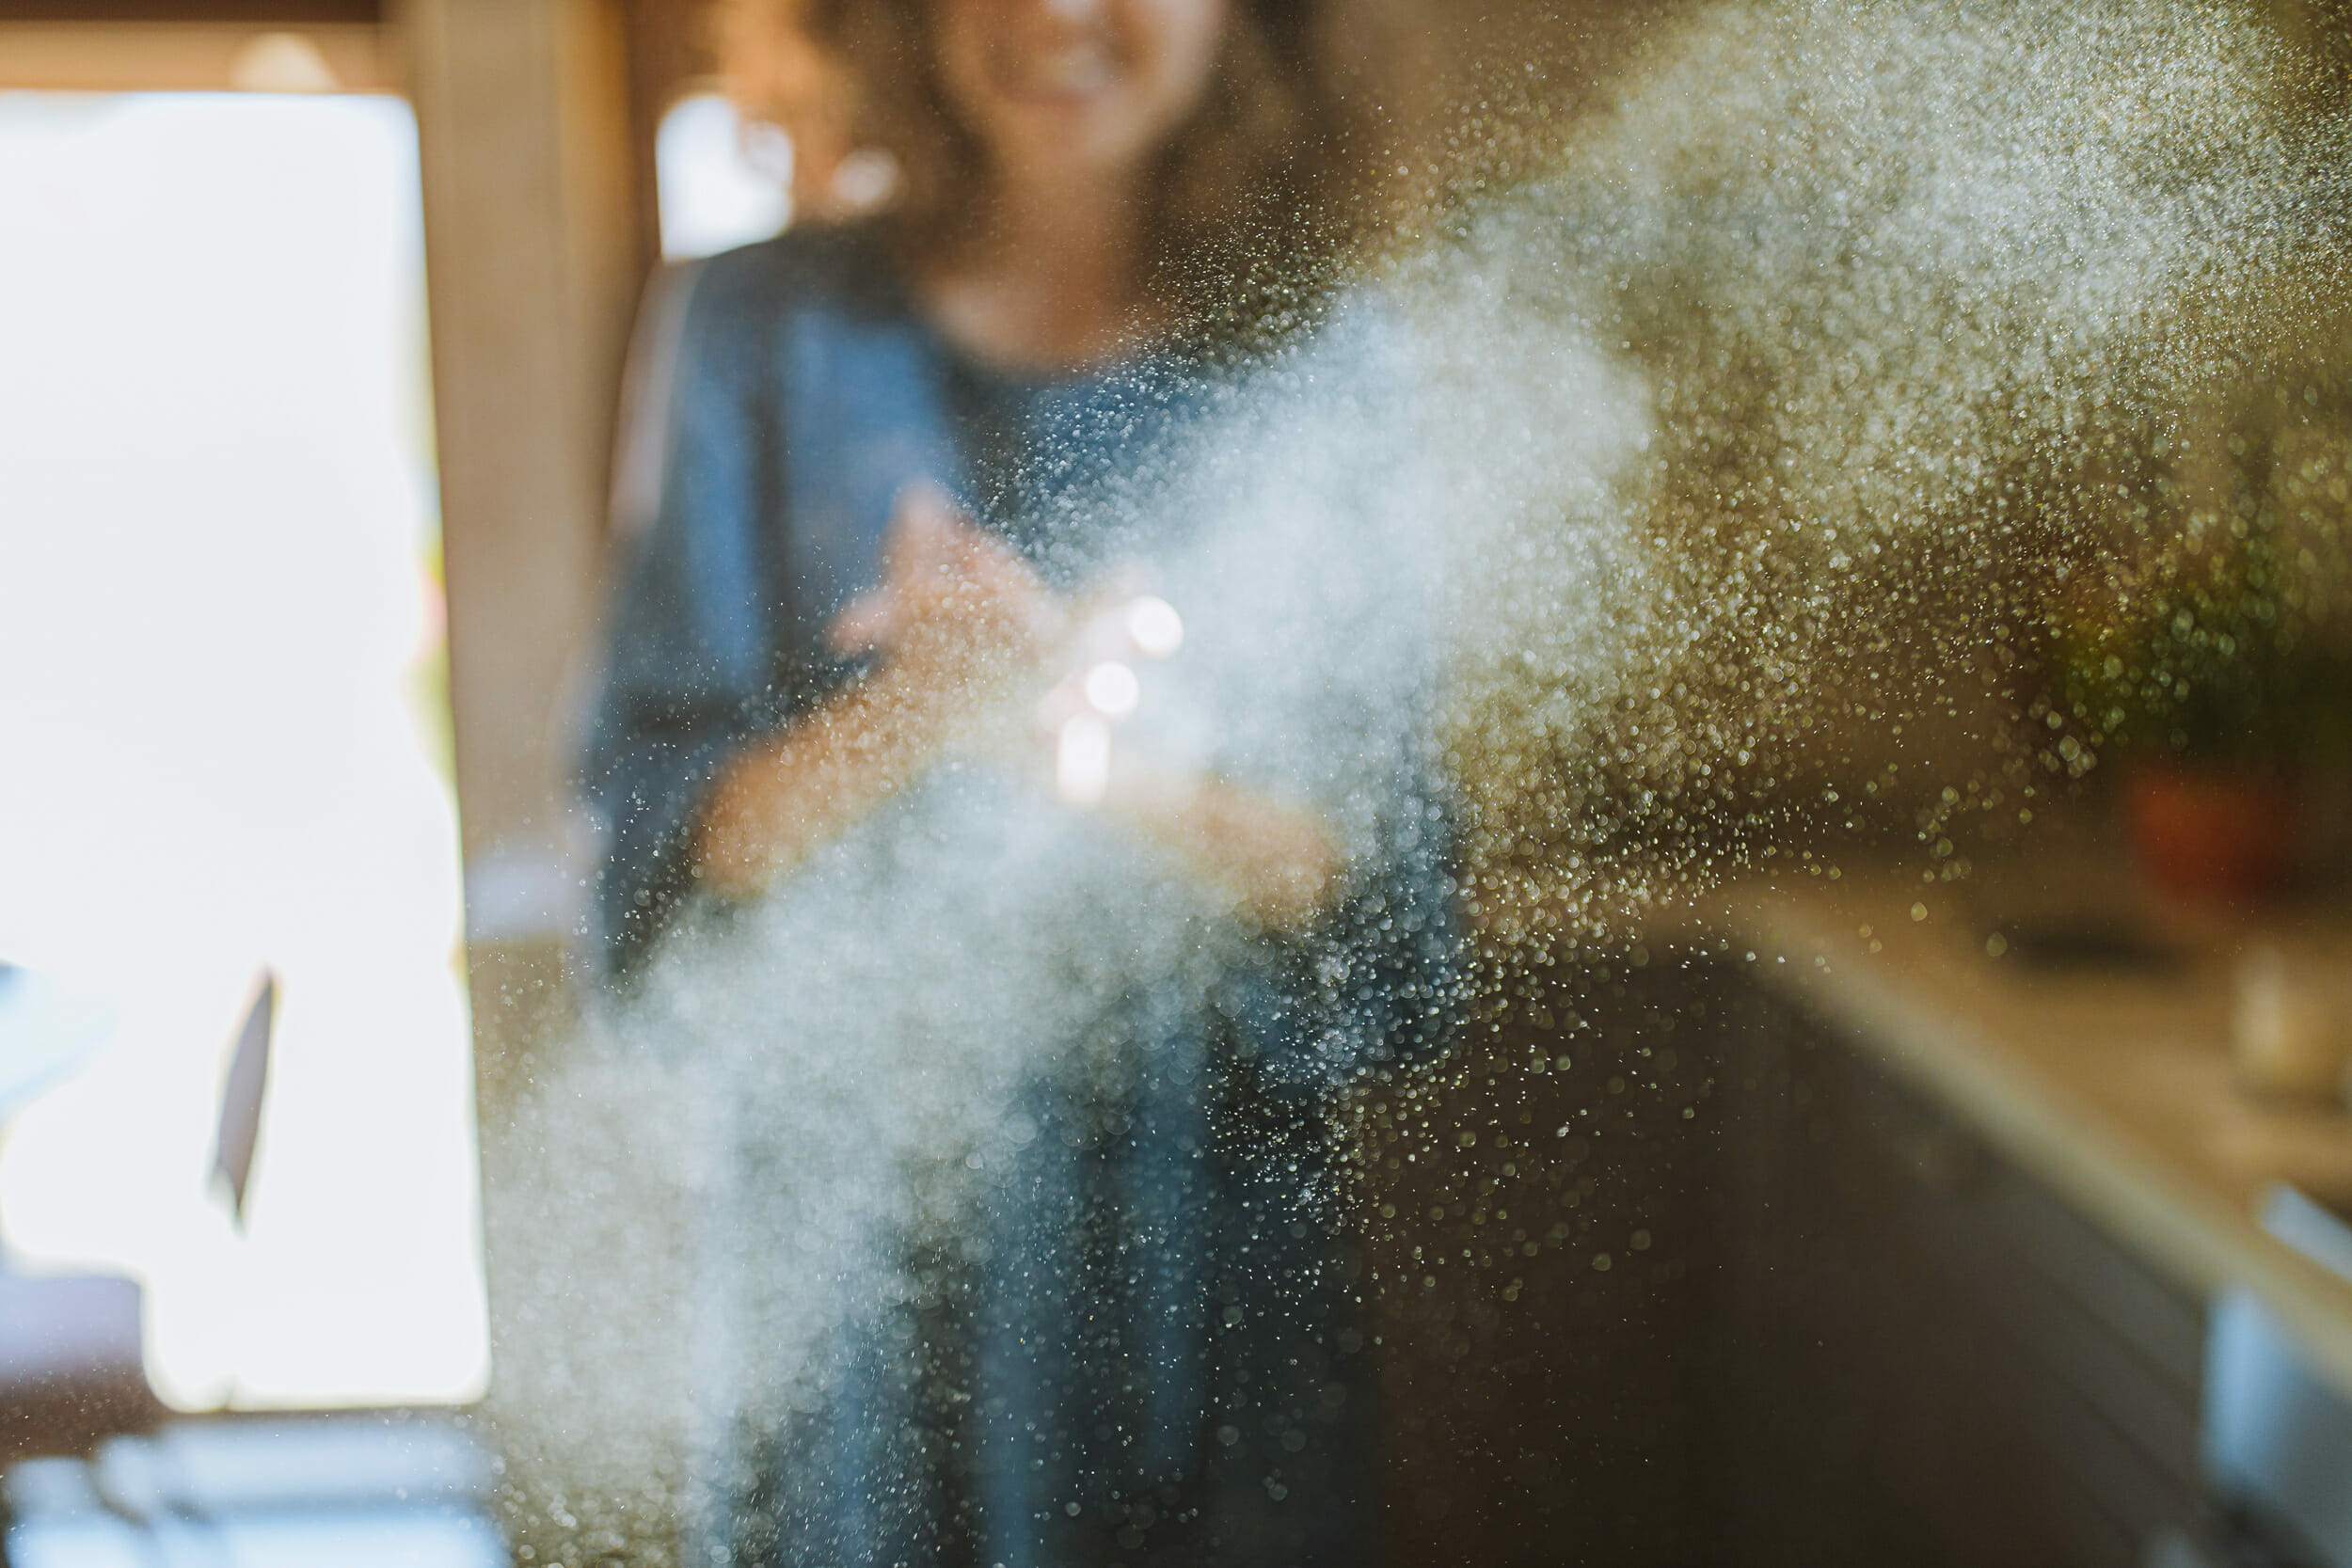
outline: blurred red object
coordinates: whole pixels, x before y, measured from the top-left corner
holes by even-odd
[[[2139,864],[2161,888],[2184,898],[2213,901],[2256,896],[2278,889],[2293,869],[2299,842],[2301,793],[2292,782],[2270,772],[2169,762],[2144,762],[2132,768],[2124,784],[2123,805],[2129,842]]]

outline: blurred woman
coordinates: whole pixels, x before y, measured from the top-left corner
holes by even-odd
[[[1324,1101],[1332,1087],[1436,1031],[1451,944],[1443,810],[1426,757],[1424,643],[1379,571],[1381,491],[1358,464],[1334,464],[1308,499],[1210,539],[1167,515],[1216,510],[1211,486],[1169,476],[1148,505],[1137,476],[1200,469],[1200,432],[1262,406],[1322,407],[1299,388],[1388,377],[1379,331],[1345,325],[1333,292],[1376,217],[1388,159],[1359,16],[1332,0],[765,0],[727,13],[739,90],[791,132],[801,228],[712,261],[688,280],[661,410],[658,496],[621,589],[584,773],[611,845],[599,889],[603,962],[624,990],[728,910],[781,908],[866,854],[903,890],[961,863],[995,929],[930,947],[959,905],[888,893],[770,929],[831,978],[864,974],[856,1030],[914,1032],[944,1065],[964,1033],[1020,1042],[1005,1136],[956,1163],[992,1175],[947,1223],[888,1222],[910,1285],[845,1313],[817,1396],[742,1411],[708,1549],[747,1562],[1366,1562],[1375,1517],[1358,1290],[1335,1238]],[[747,1225],[748,1274],[805,1268],[821,1193],[796,1192]],[[817,1178],[774,1142],[787,1100],[744,1095],[736,1179],[780,1191]],[[911,1019],[902,999],[964,963],[960,1002]],[[785,1001],[745,1028],[812,1032]],[[1161,692],[1136,674],[1184,644]],[[930,811],[920,852],[887,834]],[[1353,527],[1275,536],[1305,515]]]

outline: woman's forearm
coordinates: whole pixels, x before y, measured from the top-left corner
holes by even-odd
[[[1116,769],[1103,805],[1146,836],[1179,857],[1198,875],[1225,891],[1250,917],[1274,929],[1301,931],[1326,911],[1337,890],[1341,860],[1329,833],[1313,814],[1208,776],[1181,776],[1143,767]]]
[[[940,698],[886,670],[804,715],[774,736],[739,754],[722,772],[704,807],[693,848],[696,877],[710,891],[729,899],[755,898],[780,875],[843,832],[923,770],[945,744],[946,714]]]
[[[947,702],[940,684],[916,666],[889,666],[739,755],[723,770],[702,812],[693,849],[696,876],[708,890],[729,899],[751,899],[923,772],[948,745],[955,715],[971,705]],[[1326,911],[1337,889],[1342,860],[1327,831],[1313,814],[1206,775],[1172,771],[1129,757],[1114,768],[1103,806],[1270,928],[1301,930]]]

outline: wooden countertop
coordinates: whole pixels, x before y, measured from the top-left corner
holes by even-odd
[[[2241,1287],[2262,1299],[2306,1344],[2319,1367],[2352,1396],[2352,1286],[2269,1236],[2254,1220],[2261,1195],[2282,1180],[2337,1203],[2352,1196],[2352,1116],[2340,1108],[2265,1103],[2233,1084],[2228,1037],[2233,964],[2249,942],[2272,941],[2300,965],[2352,975],[2352,924],[2315,914],[2244,920],[2164,907],[2107,862],[2050,857],[1979,871],[1965,882],[1922,881],[1917,868],[1727,889],[1704,925],[1725,936],[1769,985],[1798,996],[1899,1077],[1940,1101],[1985,1139],[2160,1270],[2199,1291]],[[2060,910],[2126,916],[2162,939],[2177,958],[2139,967],[2044,966],[1986,950],[1990,920]]]

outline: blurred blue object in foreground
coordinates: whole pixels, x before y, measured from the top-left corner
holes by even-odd
[[[57,1458],[25,1461],[6,1476],[7,1568],[172,1568],[183,1563],[211,1568],[506,1568],[511,1559],[489,1510],[495,1468],[487,1454],[454,1421],[400,1415],[366,1414],[278,1418],[227,1418],[173,1424],[152,1435],[112,1438],[89,1461]]]
[[[2219,1497],[2259,1537],[2287,1561],[2352,1568],[2352,1399],[2319,1374],[2292,1331],[2249,1292],[2229,1291],[2216,1301],[2210,1319],[2203,1464]],[[2265,1197],[2261,1217],[2265,1228],[2319,1264],[2352,1281],[2352,1225],[2292,1188],[2278,1187]]]
[[[28,1277],[11,1271],[0,1244],[0,1458],[81,1446],[105,1433],[149,1425],[162,1413],[147,1383],[141,1364],[141,1291],[132,1279],[100,1275]],[[30,1101],[74,1072],[105,1042],[113,1028],[112,1006],[34,971],[0,960],[0,1127]]]

